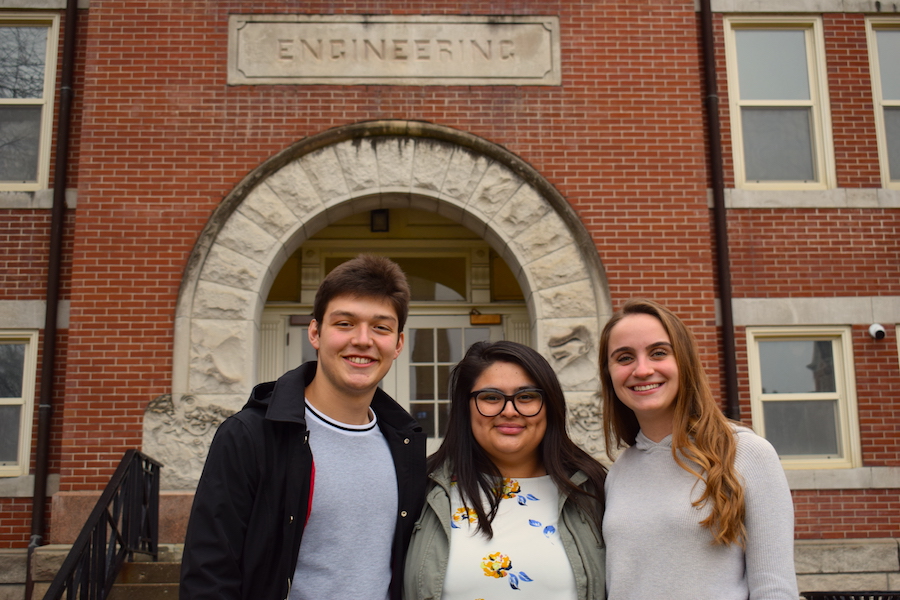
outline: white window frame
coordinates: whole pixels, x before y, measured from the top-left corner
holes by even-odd
[[[37,25],[48,27],[43,96],[35,99],[21,98],[0,99],[0,105],[22,106],[27,105],[31,106],[38,105],[42,107],[41,116],[41,131],[39,141],[39,155],[36,182],[0,182],[0,191],[35,191],[49,188],[49,173],[52,137],[54,124],[54,111],[57,59],[59,39],[59,16],[42,14],[12,14],[0,14],[0,25],[7,26]]]
[[[38,331],[6,330],[0,330],[0,343],[17,342],[26,344],[23,371],[22,398],[0,398],[0,405],[18,405],[22,406],[19,433],[19,443],[17,463],[13,465],[0,463],[0,477],[15,477],[29,474],[30,465],[30,457],[32,442],[32,426],[34,415],[34,400],[37,370],[37,353]]]
[[[726,64],[735,184],[737,188],[764,190],[822,190],[836,187],[836,176],[822,20],[817,17],[794,18],[790,17],[763,17],[730,16],[724,19]],[[812,149],[815,154],[814,165],[818,178],[814,181],[747,181],[745,168],[743,130],[741,109],[750,106],[783,107],[809,106],[811,110],[812,132]],[[810,95],[810,101],[742,101],[740,95],[735,29],[786,29],[801,30],[805,32]]]
[[[784,469],[835,469],[861,467],[861,453],[851,327],[841,326],[815,326],[811,327],[750,327],[746,328],[752,423],[755,431],[765,438],[764,402],[791,401],[810,399],[809,394],[762,394],[759,347],[757,342],[779,340],[831,340],[834,353],[834,369],[836,392],[827,396],[837,399],[838,412],[837,423],[841,456],[829,457],[803,456],[782,456],[781,461]]]
[[[885,107],[900,107],[900,100],[894,100],[886,101],[883,96],[877,47],[876,30],[883,29],[900,30],[900,19],[894,18],[873,18],[866,18],[866,23],[874,108],[875,112],[876,135],[883,188],[894,189],[900,189],[900,177],[892,181],[889,167],[888,144],[884,111]]]

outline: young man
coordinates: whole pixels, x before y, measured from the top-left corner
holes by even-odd
[[[402,567],[411,531],[423,505],[425,482],[425,435],[417,422],[377,386],[403,348],[403,328],[408,314],[409,288],[401,269],[388,259],[363,255],[342,264],[325,277],[316,295],[308,337],[318,354],[318,361],[306,363],[274,382],[257,385],[244,408],[221,425],[212,444],[195,497],[185,542],[180,591],[181,599],[303,600],[352,599],[400,600]]]

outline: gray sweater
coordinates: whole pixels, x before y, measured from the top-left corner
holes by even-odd
[[[639,432],[635,445],[625,450],[614,463],[606,482],[607,505],[603,525],[604,536],[607,547],[607,587],[609,600],[641,600],[665,598],[669,600],[795,600],[799,597],[793,560],[793,505],[787,481],[775,450],[767,441],[746,428],[738,428],[735,465],[745,485],[747,547],[711,545],[712,535],[698,523],[709,514],[709,508],[697,509],[690,504],[702,494],[704,484],[677,464],[672,456],[670,435],[657,444]]]

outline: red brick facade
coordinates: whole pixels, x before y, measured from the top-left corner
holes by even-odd
[[[613,307],[632,296],[655,297],[687,319],[700,341],[715,388],[721,390],[714,235],[708,196],[709,181],[699,20],[692,1],[626,4],[606,1],[527,1],[469,4],[456,1],[254,2],[252,13],[460,15],[464,14],[553,15],[560,19],[562,86],[230,86],[226,85],[227,15],[251,11],[246,2],[220,0],[94,0],[80,14],[73,135],[68,188],[77,190],[77,207],[68,213],[62,297],[70,303],[69,325],[60,348],[50,472],[60,474],[60,491],[101,490],[126,449],[142,447],[142,419],[149,400],[172,390],[174,309],[192,248],[219,203],[250,171],[299,140],[339,126],[371,120],[425,121],[472,134],[510,150],[546,178],[570,203],[593,239],[605,270]],[[730,208],[727,216],[734,298],[900,297],[900,212],[895,208]],[[823,18],[838,188],[875,189],[881,186],[864,14],[825,14]],[[862,322],[852,324],[863,467],[900,467],[900,360],[893,323],[885,323],[887,339],[874,343]],[[900,520],[896,489],[794,491],[798,539],[896,537]],[[50,215],[47,209],[1,209],[0,242],[5,259],[0,276],[0,300],[44,299]],[[30,533],[30,498],[0,499],[0,547],[25,547]],[[715,15],[726,187],[734,188],[722,18]],[[742,416],[749,422],[747,351],[742,327],[736,327]]]

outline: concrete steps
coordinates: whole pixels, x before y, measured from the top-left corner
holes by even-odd
[[[178,585],[180,570],[180,562],[133,562],[124,564],[109,596],[109,600],[169,600],[178,598]]]

